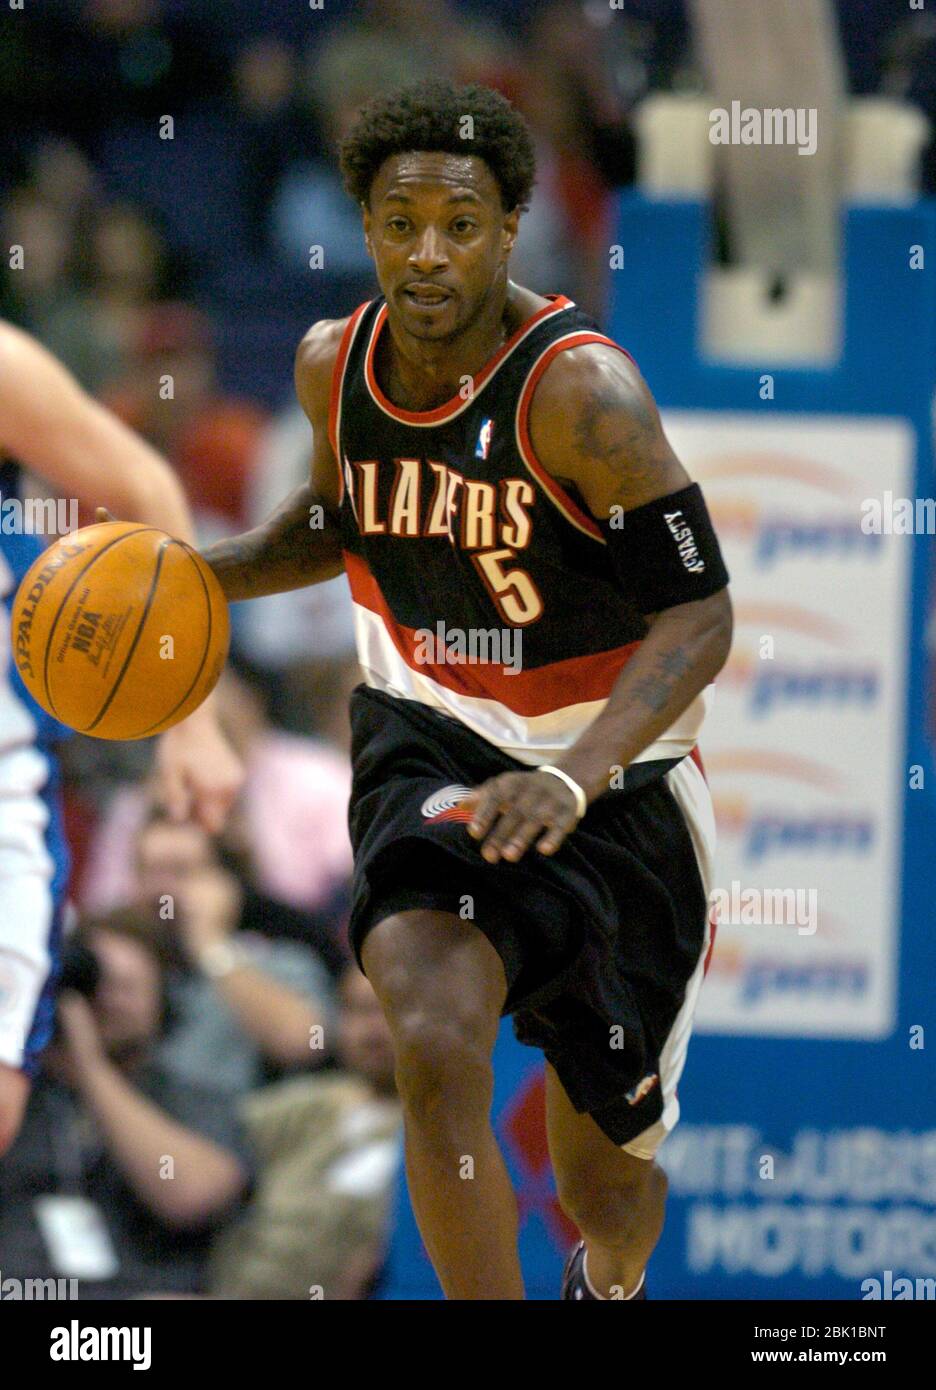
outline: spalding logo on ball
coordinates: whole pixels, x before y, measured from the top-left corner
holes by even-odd
[[[149,525],[104,521],[59,538],[33,563],[18,589],[12,611],[12,649],[17,669],[28,691],[45,710],[76,731],[103,739],[134,740],[160,733],[187,717],[203,702],[218,681],[228,653],[230,633],[227,600],[212,570],[190,546]]]

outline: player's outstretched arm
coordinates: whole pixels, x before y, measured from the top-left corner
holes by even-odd
[[[313,483],[306,483],[293,491],[267,520],[253,530],[214,543],[200,552],[218,579],[229,601],[241,601],[293,590],[334,577],[343,567],[337,522],[325,508],[320,494]]]
[[[0,447],[59,493],[90,507],[103,507],[120,519],[147,523],[195,546],[194,524],[181,484],[172,467],[148,444],[81,388],[69,371],[37,341],[9,323],[0,323]],[[219,830],[242,783],[244,769],[219,728],[211,696],[184,721],[160,737],[157,754],[161,798],[179,820],[192,814],[210,832]]]
[[[0,448],[61,495],[74,498],[88,509],[101,505],[121,520],[146,522],[194,546],[194,524],[178,477],[169,464],[144,440],[82,389],[70,372],[38,341],[9,323],[0,323]]]
[[[310,330],[297,350],[295,369],[296,392],[312,426],[312,455],[309,481],[293,491],[267,520],[249,532],[216,543],[202,552],[230,601],[245,600],[300,588],[335,577],[343,569],[338,512],[338,467],[328,436],[328,414],[332,372],[345,321],[321,321]]]
[[[590,344],[561,353],[547,369],[533,395],[529,432],[539,461],[563,486],[577,493],[601,527],[616,574],[647,620],[649,632],[621,673],[602,712],[555,766],[583,789],[587,804],[607,790],[614,769],[624,768],[671,726],[725,664],[731,645],[732,613],[724,568],[702,499],[666,440],[654,402],[636,368],[619,350]],[[479,789],[471,833],[482,841],[485,858],[517,860],[534,841],[541,852],[554,853],[581,816],[575,793],[552,773],[511,774]]]

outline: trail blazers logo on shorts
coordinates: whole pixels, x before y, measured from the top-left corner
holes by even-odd
[[[424,802],[421,808],[421,813],[424,818],[432,820],[471,822],[474,812],[467,809],[459,809],[459,803],[471,795],[471,788],[459,785],[451,785],[443,788],[429,796]]]
[[[630,1106],[635,1106],[655,1087],[658,1082],[658,1074],[652,1074],[643,1078],[630,1092],[626,1093],[626,1100]]]

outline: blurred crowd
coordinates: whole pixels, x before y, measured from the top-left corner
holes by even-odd
[[[591,1],[330,0],[322,7],[154,0],[48,0],[2,20],[0,94],[8,136],[0,150],[0,315],[33,332],[94,393],[160,449],[181,474],[205,542],[255,525],[306,475],[310,436],[290,389],[294,346],[317,317],[344,315],[376,290],[356,210],[341,189],[335,149],[359,107],[375,93],[427,75],[487,83],[503,91],[528,117],[538,152],[538,182],[512,264],[513,278],[539,292],[564,291],[601,319],[613,190],[636,176],[632,108],[650,89],[698,84],[682,0],[629,0],[614,9]],[[186,1295],[245,1298],[369,1297],[378,1289],[389,1229],[400,1123],[389,1035],[371,988],[350,959],[345,935],[351,856],[344,815],[350,784],[346,700],[357,679],[349,598],[343,580],[234,607],[232,662],[218,690],[224,728],[248,769],[244,794],[220,838],[167,820],[152,799],[151,744],[112,745],[75,737],[62,745],[73,915],[64,976],[69,993],[19,1140],[0,1168],[0,1270],[27,1279],[79,1269],[82,1297]],[[856,89],[933,84],[934,30],[921,23],[898,43],[874,19],[884,8],[868,0],[864,37],[842,24]],[[162,1173],[143,1160],[156,1142],[167,1163]],[[325,251],[321,270],[309,266],[313,243]]]
[[[330,0],[319,10],[300,5],[210,4],[163,0],[47,0],[38,12],[4,22],[0,93],[11,138],[0,155],[5,237],[33,247],[28,270],[5,276],[0,311],[31,329],[71,365],[88,389],[116,391],[140,419],[139,386],[172,355],[186,358],[188,394],[159,428],[182,454],[214,455],[212,472],[235,469],[262,426],[243,399],[275,410],[288,399],[292,350],[305,328],[318,317],[340,316],[376,290],[357,211],[341,188],[335,149],[360,106],[375,93],[432,75],[495,85],[516,103],[530,122],[537,148],[540,178],[515,251],[514,275],[537,292],[562,291],[600,312],[611,188],[634,179],[634,145],[629,108],[651,86],[680,81],[686,27],[674,0],[634,4],[610,26],[608,7],[573,3],[456,4],[445,0]],[[321,267],[310,266],[312,244],[325,252]]]

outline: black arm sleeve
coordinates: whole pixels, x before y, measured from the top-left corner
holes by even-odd
[[[700,487],[697,483],[629,511],[620,511],[599,522],[613,568],[628,596],[632,598],[641,613],[651,613],[711,596],[727,586],[729,577]]]

